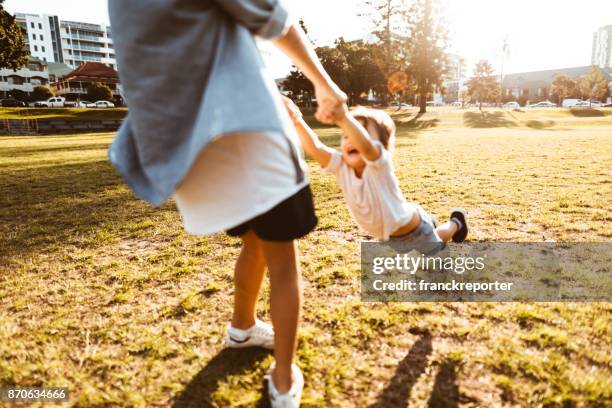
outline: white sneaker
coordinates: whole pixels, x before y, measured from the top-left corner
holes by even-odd
[[[228,347],[232,348],[263,347],[269,349],[273,349],[274,343],[274,332],[272,326],[257,319],[255,324],[251,328],[244,330],[235,328],[231,326],[228,327],[226,341]]]
[[[304,379],[300,369],[294,364],[292,364],[293,381],[290,390],[284,394],[280,394],[276,388],[273,382],[271,373],[273,369],[273,366],[265,377],[268,383],[268,391],[270,402],[272,408],[299,408],[304,385]]]

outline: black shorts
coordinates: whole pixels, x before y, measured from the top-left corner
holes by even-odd
[[[239,237],[251,229],[261,240],[272,241],[289,241],[303,237],[313,230],[316,226],[318,221],[315,214],[311,190],[309,184],[296,193],[283,201],[268,211],[242,224],[227,230],[227,234],[234,237]]]

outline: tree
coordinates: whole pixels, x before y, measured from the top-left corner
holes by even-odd
[[[568,76],[563,74],[560,74],[555,76],[552,82],[551,94],[557,98],[558,104],[562,104],[564,99],[574,94],[577,89],[577,85],[576,81]]]
[[[3,6],[4,0],[0,0],[0,68],[6,68],[16,70],[27,64],[30,53],[27,49],[22,33],[21,28],[16,22],[16,18],[6,11]]]
[[[413,4],[405,15],[410,32],[410,36],[405,41],[406,45],[408,62],[408,74],[413,78],[419,97],[420,113],[425,113],[427,99],[429,95],[440,88],[449,63],[446,51],[447,43],[447,31],[441,16],[439,0],[414,0]]]
[[[52,89],[47,86],[39,86],[35,87],[31,95],[31,99],[34,101],[39,101],[46,100],[54,96],[56,96],[55,95]]]
[[[363,95],[372,89],[379,93],[384,91],[386,84],[385,77],[376,61],[375,54],[376,44],[368,44],[362,41],[347,42],[342,38],[338,38],[333,47],[326,46],[316,48],[315,50],[324,68],[334,82],[348,94],[350,104],[358,103]],[[313,92],[313,86],[303,74],[294,68],[284,80],[283,85],[292,95],[296,99],[307,99],[305,105],[309,107],[309,101]]]
[[[592,66],[589,72],[580,78],[579,83],[579,87],[582,94],[589,99],[589,106],[593,99],[599,100],[605,96],[608,91],[608,82],[604,74],[600,68],[596,66]]]
[[[482,60],[477,63],[473,77],[467,82],[468,90],[468,95],[479,102],[479,108],[482,112],[482,105],[483,101],[487,101],[494,100],[499,95],[500,89],[499,83],[493,74],[493,68],[489,62],[485,60]]]
[[[365,10],[361,15],[370,19],[373,26],[373,33],[380,41],[380,45],[371,49],[375,54],[375,58],[383,75],[388,79],[394,73],[403,70],[403,65],[405,58],[403,58],[401,46],[401,35],[406,34],[404,28],[404,16],[406,9],[406,0],[364,0],[363,3]],[[387,99],[387,88],[381,89],[385,102]]]
[[[100,100],[112,100],[113,96],[111,89],[107,86],[98,82],[95,82],[87,88],[87,97],[93,102]]]
[[[349,104],[355,104],[360,102],[362,95],[373,89],[379,92],[384,91],[386,81],[385,76],[382,71],[375,58],[376,44],[368,44],[363,41],[346,42],[342,37],[335,41],[335,47],[338,52],[342,56],[343,68],[341,75],[344,76],[337,83],[342,85],[349,98]]]

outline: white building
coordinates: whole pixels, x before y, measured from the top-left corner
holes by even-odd
[[[12,91],[21,91],[30,94],[36,86],[49,85],[49,76],[46,64],[36,57],[30,57],[27,65],[18,70],[4,69],[0,69],[0,97],[4,98],[12,95]]]
[[[591,65],[596,65],[602,68],[608,68],[612,67],[612,25],[601,27],[601,28],[595,32],[593,36],[592,55]]]
[[[16,18],[22,29],[28,47],[32,55],[39,58],[44,62],[65,63],[74,69],[85,62],[99,62],[116,69],[116,61],[110,27],[95,24],[67,21],[61,21],[57,16],[16,13]]]

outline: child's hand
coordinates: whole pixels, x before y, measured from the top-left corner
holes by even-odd
[[[347,117],[348,111],[348,107],[346,103],[342,103],[340,104],[329,101],[324,101],[322,107],[322,111],[326,118],[329,122],[337,124],[342,121]]]
[[[283,96],[283,101],[291,119],[294,123],[298,121],[301,117],[302,119],[302,114],[300,110],[290,98]]]

